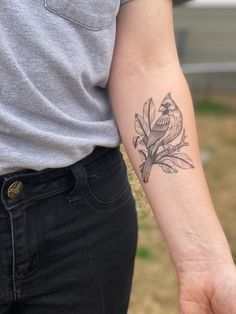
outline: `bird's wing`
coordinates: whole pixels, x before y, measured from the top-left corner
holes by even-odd
[[[163,116],[159,117],[155,124],[153,128],[154,133],[155,131],[156,136],[156,140],[159,140],[164,136],[168,129],[170,124],[170,116],[168,115],[161,115]]]
[[[146,143],[147,147],[149,147],[151,146],[161,139],[166,133],[169,127],[170,123],[170,116],[168,115],[161,115],[155,123],[151,131]]]

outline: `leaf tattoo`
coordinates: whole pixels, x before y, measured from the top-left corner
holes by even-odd
[[[143,109],[143,116],[135,113],[135,122],[134,127],[138,136],[133,137],[133,145],[138,151],[142,163],[140,167],[143,182],[147,184],[151,172],[152,166],[156,164],[166,173],[178,173],[178,168],[185,169],[189,169],[194,168],[193,162],[187,154],[180,152],[182,147],[190,145],[184,140],[186,139],[185,128],[183,128],[183,116],[179,108],[172,98],[169,92],[164,98],[158,110],[161,114],[154,123],[156,112],[155,105],[152,98],[148,99],[144,104]],[[178,139],[181,135],[180,141],[174,145],[170,143]],[[143,149],[139,149],[141,145]]]
[[[151,97],[147,102],[145,102],[143,110],[143,114],[144,120],[147,124],[149,128],[149,130],[150,130],[152,126],[152,122],[154,121],[155,117],[155,106],[153,101]]]
[[[172,154],[172,159],[175,165],[178,167],[183,169],[187,169],[192,168],[192,161],[189,157],[189,156],[183,153],[176,153]]]
[[[136,114],[135,117],[135,129],[138,134],[147,138],[149,136],[150,130],[148,126],[143,117],[138,114]]]
[[[141,140],[142,142],[142,137],[140,136],[136,136],[138,137],[133,137],[133,144],[136,149],[137,147],[137,146],[140,142]]]
[[[163,158],[159,163],[160,166],[164,172],[169,173],[173,173],[177,172],[177,170],[172,160],[173,159],[167,158]]]

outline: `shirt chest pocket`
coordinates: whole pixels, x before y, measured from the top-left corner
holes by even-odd
[[[120,0],[44,0],[44,4],[45,8],[54,13],[72,22],[76,23],[85,28],[92,30],[100,30],[104,29],[108,27],[113,23],[119,10]]]

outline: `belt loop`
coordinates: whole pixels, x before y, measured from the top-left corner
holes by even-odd
[[[82,165],[77,162],[69,166],[68,168],[71,169],[71,170],[74,175],[76,180],[75,183],[73,190],[66,196],[66,198],[70,203],[79,199],[81,199],[82,196],[81,195],[82,191],[86,184],[87,180],[87,174],[85,169]]]

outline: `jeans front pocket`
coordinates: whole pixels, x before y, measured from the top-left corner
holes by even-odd
[[[88,179],[86,191],[88,203],[94,208],[100,210],[104,209],[115,208],[120,205],[129,198],[133,198],[132,194],[130,184],[128,180],[127,173],[127,168],[121,153],[119,151],[119,155],[116,155],[113,160],[108,163],[104,168],[99,170],[96,174],[96,179]]]
[[[70,21],[78,24],[83,27],[87,29],[94,30],[100,30],[104,29],[108,27],[112,24],[115,19],[117,13],[118,13],[120,1],[118,0],[45,0],[44,4],[45,8],[61,17],[65,18]]]

